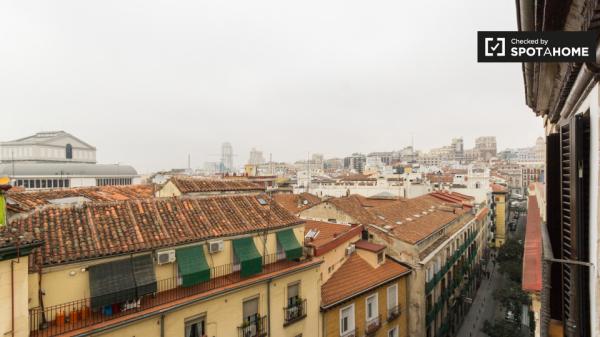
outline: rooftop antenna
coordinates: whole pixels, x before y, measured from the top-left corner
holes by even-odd
[[[309,193],[309,190],[311,181],[310,164],[310,152],[308,152],[307,157],[307,180],[306,193]]]
[[[11,155],[12,169],[12,173],[11,182],[15,183],[14,182],[15,172],[15,168],[14,153],[14,149],[11,149]]]
[[[270,175],[274,175],[273,165],[272,154],[273,153],[269,153],[269,157],[270,171]]]
[[[188,171],[191,171],[191,156],[189,152],[188,154],[188,164],[187,162],[188,166],[187,164],[188,168]]]

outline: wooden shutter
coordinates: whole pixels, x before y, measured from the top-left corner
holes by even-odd
[[[589,116],[577,115],[560,127],[561,169],[560,183],[561,187],[561,254],[563,259],[578,261],[589,261],[589,223],[589,153],[590,149],[589,128]],[[587,267],[564,263],[562,265],[563,313],[566,336],[589,336],[589,284]]]

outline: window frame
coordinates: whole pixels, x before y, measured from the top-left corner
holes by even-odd
[[[339,316],[339,328],[340,336],[343,336],[349,332],[355,329],[355,310],[354,303],[353,303],[345,307],[341,308],[340,307]],[[345,310],[349,310],[347,329],[345,331],[343,328],[343,321],[344,317],[343,314]]]
[[[365,298],[365,318],[367,322],[372,320],[378,317],[379,314],[378,309],[378,293],[373,293],[375,294],[370,295]],[[370,299],[374,299],[374,303],[373,314],[370,318],[369,316],[369,300],[372,300]]]
[[[387,309],[389,310],[399,305],[398,302],[398,284],[394,284],[388,287],[387,286],[386,293]],[[391,306],[390,303],[390,289],[394,289],[395,298],[394,301],[394,306]]]

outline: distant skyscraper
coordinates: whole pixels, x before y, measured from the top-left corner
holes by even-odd
[[[255,165],[259,165],[265,163],[265,158],[264,160],[263,152],[258,150],[254,148],[251,149],[249,158],[248,163],[248,164]]]
[[[222,171],[225,172],[232,172],[233,170],[233,150],[232,145],[228,142],[224,142],[222,145],[221,153],[221,157]]]

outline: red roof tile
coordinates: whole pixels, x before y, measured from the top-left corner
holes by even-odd
[[[321,199],[315,195],[308,193],[304,192],[299,194],[284,194],[282,193],[273,195],[273,199],[277,202],[283,207],[290,212],[294,214],[320,203]]]
[[[355,243],[355,248],[360,249],[361,249],[377,253],[385,249],[386,247],[387,246],[366,241],[367,240],[360,240]]]
[[[526,291],[537,292],[541,291],[542,285],[542,247],[540,210],[535,196],[528,196],[528,207],[523,260],[523,267],[522,289]]]
[[[363,229],[363,225],[354,226],[343,224],[337,224],[319,221],[310,220],[306,220],[305,225],[305,232],[312,230],[318,233],[314,239],[308,239],[304,241],[306,246],[314,247],[315,250],[314,255],[319,256],[339,246],[360,235]]]
[[[249,192],[264,192],[264,188],[247,180],[212,179],[194,178],[177,176],[170,179],[170,180],[179,190],[183,194],[187,193],[230,192],[238,191]]]
[[[497,184],[490,184],[491,189],[492,187],[492,192],[497,193],[505,193],[507,192],[507,188],[505,186]]]
[[[352,254],[339,268],[331,277],[328,281],[323,284],[321,288],[322,307],[326,308],[339,302],[357,295],[376,286],[384,284],[409,272],[407,268],[390,259],[386,259],[386,262],[376,268],[373,267],[357,254]]]
[[[142,199],[154,197],[154,189],[152,185],[129,185],[127,186],[111,186],[91,187],[69,188],[49,190],[29,191],[16,191],[12,189],[6,193],[8,202],[6,207],[9,211],[17,213],[30,211],[38,207],[51,204],[52,200],[67,198],[75,198],[79,197],[87,199],[87,201],[113,201],[133,199]]]
[[[303,222],[275,203],[265,206],[260,204],[256,196],[221,196],[205,198],[162,198],[93,203],[67,207],[50,206],[33,212],[26,217],[15,219],[7,226],[0,228],[0,236],[10,236],[13,231],[17,233],[32,233],[35,239],[44,241],[43,246],[37,250],[33,262],[35,266],[61,264],[101,257],[145,251],[218,237],[237,235],[267,229],[273,229],[296,225]]]

